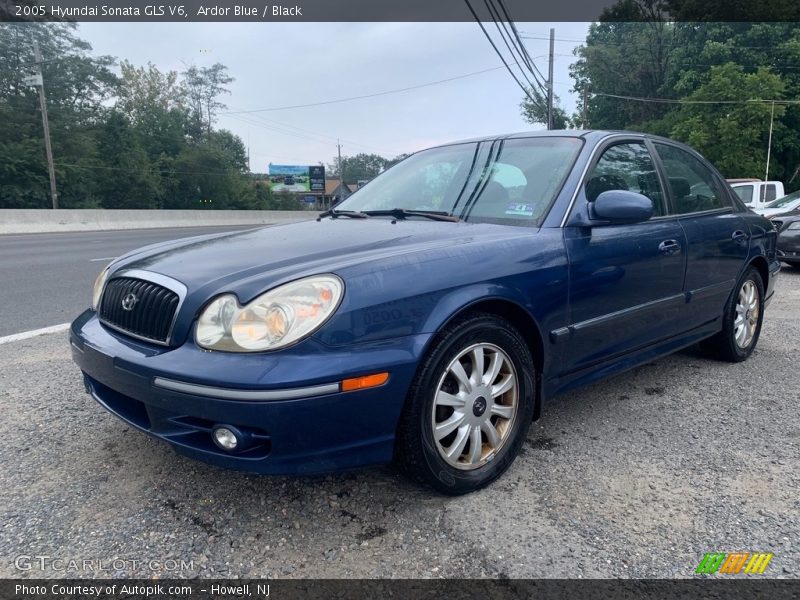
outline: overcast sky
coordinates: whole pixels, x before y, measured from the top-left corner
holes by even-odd
[[[221,61],[236,80],[230,86],[231,94],[221,98],[232,112],[312,103],[409,87],[503,65],[475,23],[156,23],[81,23],[79,34],[92,44],[95,54],[109,54],[141,66],[150,61],[161,70],[183,70],[188,63],[204,67]],[[217,126],[231,130],[249,144],[252,171],[266,172],[268,164],[329,164],[336,153],[336,138],[341,138],[343,154],[376,153],[389,157],[448,141],[489,134],[542,128],[525,123],[520,115],[521,90],[503,67],[490,72],[410,91],[330,105],[246,114],[220,114]],[[554,77],[556,93],[570,113],[576,104],[568,71],[574,49],[589,29],[587,23],[519,23],[521,35],[546,38],[552,25],[556,30]],[[530,54],[546,76],[548,44],[547,39],[524,39]]]

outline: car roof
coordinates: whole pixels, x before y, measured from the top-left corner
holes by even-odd
[[[670,139],[642,132],[623,130],[595,130],[567,129],[565,130],[535,130],[477,137],[444,143],[433,147],[441,147],[469,143],[514,139],[538,137],[569,137],[585,139],[590,142],[596,142],[610,135],[628,135],[675,143],[681,143]]]

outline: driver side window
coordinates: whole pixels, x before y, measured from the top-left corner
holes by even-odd
[[[649,198],[653,204],[653,216],[661,216],[665,214],[664,205],[664,198],[654,164],[644,143],[629,142],[615,145],[607,148],[595,166],[585,184],[585,191],[587,199],[591,202],[595,201],[602,192],[612,190],[624,190],[637,192]]]

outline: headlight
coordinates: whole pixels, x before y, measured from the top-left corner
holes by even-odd
[[[214,299],[201,314],[196,329],[196,343],[202,348],[235,352],[275,350],[292,344],[314,332],[332,315],[340,303],[344,289],[343,281],[334,275],[319,275],[291,282],[263,294],[244,306],[240,306],[236,297],[231,294],[225,294]]]
[[[103,269],[97,277],[94,283],[91,306],[92,310],[97,311],[104,286],[108,277],[109,271],[109,266]]]
[[[787,229],[793,230],[800,229],[800,221],[796,221],[792,223],[791,223]]]

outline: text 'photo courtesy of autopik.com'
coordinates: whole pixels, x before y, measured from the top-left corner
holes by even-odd
[[[790,599],[800,595],[800,6],[795,0],[566,0],[552,4],[527,0],[303,0],[275,3],[258,0],[0,0],[0,550],[0,598],[11,600],[185,600],[380,598]]]

